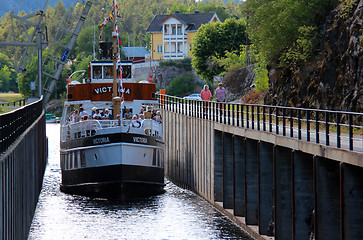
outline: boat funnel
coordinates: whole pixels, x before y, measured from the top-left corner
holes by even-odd
[[[101,59],[112,59],[112,50],[113,42],[109,41],[101,41],[103,42],[99,42],[100,50],[100,55]]]

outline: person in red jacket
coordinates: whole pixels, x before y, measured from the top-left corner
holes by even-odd
[[[203,101],[210,101],[210,99],[212,96],[212,95],[209,89],[208,85],[204,85],[203,89],[200,94],[200,98],[201,97]]]
[[[204,102],[205,101],[210,101],[211,97],[212,97],[212,95],[209,89],[208,85],[204,85],[203,89],[200,94],[200,96]],[[206,103],[208,102],[204,103],[204,114],[206,114],[206,109],[208,105],[208,103]]]

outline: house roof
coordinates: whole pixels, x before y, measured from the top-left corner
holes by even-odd
[[[124,52],[126,57],[145,57],[146,54],[150,54],[150,52],[144,47],[122,47],[122,48]]]
[[[168,19],[172,17],[176,18],[177,19],[184,24],[188,25],[187,29],[185,30],[190,31],[197,31],[202,24],[204,24],[209,23],[215,16],[219,20],[218,16],[214,13],[203,13],[205,14],[200,13],[188,14],[173,13],[169,15],[156,15],[150,24],[146,32],[161,32],[162,30],[163,23]]]

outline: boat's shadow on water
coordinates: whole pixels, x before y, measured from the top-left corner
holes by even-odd
[[[167,194],[165,190],[163,193],[157,195],[146,197],[136,197],[124,199],[117,199],[95,198],[76,195],[71,195],[65,194],[67,195],[66,200],[69,204],[75,206],[78,210],[88,212],[92,209],[94,210],[107,212],[118,211],[123,210],[123,211],[139,209],[152,208],[157,208],[160,206],[163,195]]]

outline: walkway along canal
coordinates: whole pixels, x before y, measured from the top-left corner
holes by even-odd
[[[239,104],[227,104],[219,105],[214,102],[192,101],[165,95],[159,95],[163,119],[163,130],[165,145],[165,175],[178,185],[195,192],[222,211],[257,239],[327,239],[356,240],[363,238],[363,139],[362,135],[363,113],[344,112],[259,105]]]
[[[102,199],[93,199],[85,197],[68,195],[59,191],[61,172],[59,164],[59,140],[60,128],[59,124],[47,124],[46,128],[49,141],[49,157],[42,190],[30,234],[28,239],[45,239],[102,239],[106,240],[123,239],[206,239],[249,239],[242,230],[204,200],[192,192],[178,187],[169,181],[166,181],[165,193],[158,196],[126,202],[109,201]]]

